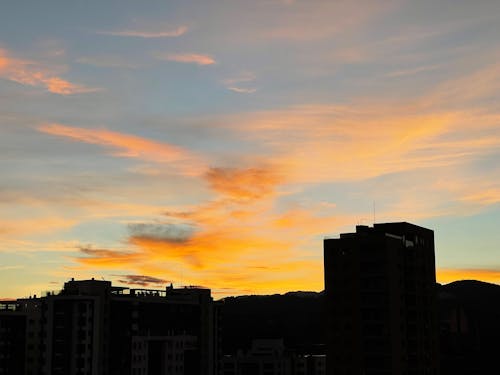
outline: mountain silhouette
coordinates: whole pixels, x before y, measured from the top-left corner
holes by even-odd
[[[500,285],[473,280],[463,280],[444,285],[436,284],[440,330],[441,374],[469,374],[500,373],[500,364],[497,357],[500,352]],[[267,338],[283,338],[287,349],[306,354],[316,354],[324,351],[325,335],[325,315],[323,307],[323,292],[290,292],[282,295],[255,295],[223,298],[219,303],[221,330],[221,347],[223,354],[233,354],[240,350],[248,350],[252,339]]]

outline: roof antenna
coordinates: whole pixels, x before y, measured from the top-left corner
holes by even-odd
[[[376,222],[376,210],[375,199],[373,202],[373,224],[377,223]]]

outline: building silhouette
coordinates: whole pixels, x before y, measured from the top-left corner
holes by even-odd
[[[133,289],[112,286],[110,281],[91,280],[73,281],[64,283],[64,287],[59,293],[49,293],[45,296],[0,303],[0,374],[23,375],[212,375],[217,373],[217,315],[209,289],[190,287],[176,289],[171,286],[163,290]]]
[[[25,373],[26,359],[26,339],[27,335],[26,328],[27,320],[25,314],[16,310],[16,302],[2,302],[0,305],[0,374],[15,374],[14,369],[23,374]]]
[[[325,355],[303,354],[290,350],[286,348],[283,339],[254,339],[251,343],[251,348],[246,352],[239,350],[235,355],[224,355],[221,361],[220,375],[325,375]]]
[[[338,239],[324,239],[325,300],[327,315],[327,374],[373,375],[394,374],[422,375],[439,373],[434,244],[434,234],[431,230],[408,223],[394,223],[376,224],[372,227],[357,225],[355,233],[342,233]]]

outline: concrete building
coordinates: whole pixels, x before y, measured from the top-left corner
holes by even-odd
[[[34,299],[32,300],[0,301],[0,374],[25,375],[38,375],[40,370],[40,352],[41,348],[40,335],[40,310]]]
[[[172,373],[200,375],[212,375],[216,373],[217,367],[217,317],[212,298],[209,290],[200,288],[184,288],[176,289],[168,287],[164,290],[135,289],[127,290],[114,290],[111,300],[112,321],[110,325],[112,342],[112,350],[110,354],[110,375],[124,375],[123,368],[137,368],[137,362],[133,358],[133,353],[130,349],[134,343],[143,350],[143,354],[148,354],[148,374],[168,375]],[[176,368],[182,367],[182,372],[171,372]],[[163,355],[167,355],[168,363],[163,361]]]
[[[145,375],[151,373],[169,375],[180,375],[194,371],[188,369],[192,365],[192,361],[196,359],[197,345],[197,337],[185,335],[176,335],[172,334],[167,336],[134,336],[132,340],[132,351],[131,355],[132,359],[132,375]]]
[[[227,355],[223,356],[221,366],[221,375],[325,375],[326,360],[324,355],[305,355],[286,350],[284,344],[283,339],[257,339],[252,341],[250,350],[244,354],[241,350],[235,355]]]
[[[325,292],[327,315],[327,374],[376,375],[390,374],[413,375],[435,374],[439,373],[438,352],[438,336],[436,302],[434,235],[432,230],[404,222],[396,223],[376,224],[372,227],[357,225],[355,233],[346,233],[335,239],[325,239],[324,244]]]
[[[0,303],[0,374],[31,375],[215,375],[217,370],[217,318],[210,290],[191,287],[175,289],[171,286],[161,290],[133,289],[112,286],[110,281],[92,280],[78,281],[70,280],[59,293],[49,293],[45,296]]]
[[[24,374],[26,363],[26,335],[27,315],[20,310],[16,302],[4,302],[0,304],[0,375],[16,375],[19,371]]]

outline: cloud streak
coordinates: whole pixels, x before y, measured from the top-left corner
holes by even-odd
[[[158,54],[157,57],[158,59],[168,61],[180,63],[190,64],[194,64],[202,66],[211,65],[215,64],[216,60],[212,56],[204,54],[190,53],[183,53],[173,54],[167,53],[165,54]]]
[[[80,64],[89,65],[102,68],[120,68],[135,69],[139,67],[138,65],[130,62],[129,59],[125,59],[121,57],[113,56],[86,56],[78,58],[75,61]]]
[[[137,238],[150,238],[169,243],[182,243],[188,241],[194,235],[194,230],[192,226],[180,225],[170,224],[172,223],[164,224],[136,223],[132,223],[127,226],[132,237]]]
[[[98,88],[93,88],[71,82],[51,73],[48,69],[33,61],[25,60],[12,57],[10,53],[4,49],[0,49],[0,77],[26,86],[41,87],[52,93],[62,95],[70,95],[95,92],[102,90]]]
[[[47,124],[37,127],[40,132],[76,141],[97,145],[109,149],[112,155],[117,157],[134,158],[159,163],[169,164],[183,174],[188,175],[199,175],[205,168],[204,163],[195,155],[187,150],[175,145],[159,142],[128,134],[110,131],[103,129],[89,129],[69,126],[55,123],[51,124]]]
[[[253,82],[256,78],[255,74],[249,72],[245,72],[238,76],[234,77],[223,80],[223,85],[229,90],[238,93],[246,94],[250,94],[254,93],[258,90],[253,87],[248,87],[249,84]]]
[[[90,246],[82,246],[78,248],[79,252],[82,256],[74,258],[81,264],[92,267],[97,267],[111,269],[122,268],[141,259],[141,254],[127,251],[117,250],[98,248],[94,248]]]
[[[153,38],[168,38],[179,37],[185,34],[188,30],[188,26],[180,26],[174,29],[164,30],[155,30],[157,31],[149,30],[129,29],[125,30],[109,31],[97,31],[96,34],[123,37],[146,38],[146,39]]]
[[[113,275],[119,277],[118,282],[129,285],[136,285],[144,287],[152,286],[158,286],[163,285],[168,283],[170,281],[146,275]]]
[[[228,90],[236,92],[236,93],[249,94],[255,93],[258,90],[255,88],[245,88],[233,86],[228,86],[227,88]]]
[[[210,168],[204,176],[213,190],[231,198],[245,200],[260,199],[268,196],[274,193],[274,190],[277,184],[282,181],[277,172],[269,168]]]

